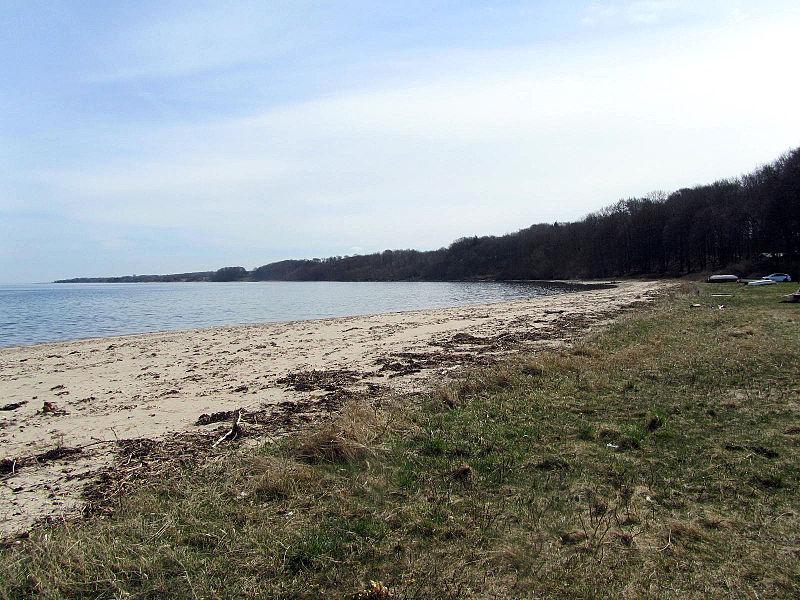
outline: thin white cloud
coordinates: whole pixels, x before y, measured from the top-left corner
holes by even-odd
[[[681,3],[674,0],[637,0],[628,4],[625,10],[626,17],[631,23],[638,24],[654,24],[659,22],[669,13],[677,9]]]
[[[110,199],[141,198],[154,195],[164,196],[193,194],[202,195],[229,193],[233,187],[267,185],[286,174],[289,167],[278,159],[267,159],[263,157],[230,157],[226,155],[205,153],[201,151],[190,156],[188,162],[186,157],[180,155],[173,158],[162,156],[153,161],[118,162],[104,165],[102,169],[89,169],[43,172],[43,176],[57,180],[64,190],[83,197],[105,197]]]
[[[590,26],[594,26],[614,20],[621,14],[621,10],[617,5],[606,2],[593,2],[584,9],[581,16],[581,22],[585,25]]]
[[[642,26],[654,26],[685,18],[706,16],[718,21],[739,13],[741,9],[732,0],[717,0],[702,2],[694,0],[606,0],[589,3],[582,11],[580,19],[582,24],[592,27],[625,25],[637,27]]]
[[[143,14],[140,20],[109,30],[107,38],[99,44],[97,58],[102,67],[89,75],[89,79],[95,81],[122,81],[136,79],[155,79],[186,75],[257,61],[273,59],[292,49],[299,48],[308,36],[322,35],[322,31],[315,19],[316,12],[308,3],[260,2],[245,0],[235,3],[218,3],[202,2],[179,7],[171,12],[168,6],[159,7],[161,12],[156,15]]]
[[[472,51],[412,80],[384,82],[377,86],[262,111],[245,118],[153,129],[120,140],[129,158],[117,158],[39,175],[63,210],[96,223],[190,228],[241,249],[262,256],[266,246],[296,247],[299,239],[312,255],[317,247],[435,247],[465,233],[503,233],[535,222],[574,218],[624,196],[694,184],[749,168],[798,143],[800,83],[791,76],[796,22],[749,21],[736,27],[648,37],[648,43],[626,38],[602,44],[578,42],[545,53],[539,48],[478,55]]]

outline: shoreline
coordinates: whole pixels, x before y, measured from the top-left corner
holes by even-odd
[[[334,410],[350,396],[367,393],[374,395],[422,391],[449,377],[465,367],[490,363],[515,352],[569,343],[624,311],[651,300],[670,284],[635,281],[614,287],[510,301],[365,315],[136,334],[0,348],[0,403],[5,407],[19,403],[18,407],[0,411],[0,507],[0,536],[24,531],[40,519],[74,515],[86,505],[85,488],[124,456],[127,442],[166,440],[188,435],[205,447],[229,427],[230,413],[241,410],[253,435],[283,435]]]
[[[239,315],[248,320],[230,322],[226,319],[214,318],[206,319],[202,322],[177,322],[163,321],[152,325],[151,329],[140,330],[133,322],[123,322],[113,331],[102,331],[95,328],[84,328],[85,333],[72,337],[69,331],[59,331],[54,335],[29,333],[30,342],[15,340],[6,346],[0,339],[0,351],[16,348],[29,348],[40,345],[108,339],[144,335],[175,333],[187,333],[208,329],[274,324],[308,322],[328,319],[367,316],[442,309],[525,300],[613,287],[620,282],[569,280],[516,280],[501,283],[512,284],[529,284],[538,283],[543,288],[555,288],[554,292],[535,293],[504,298],[501,294],[493,298],[459,298],[437,305],[419,306],[401,309],[401,304],[389,302],[389,306],[373,306],[370,312],[362,312],[358,309],[345,309],[328,306],[331,310],[302,315],[286,315],[281,309],[271,314]],[[409,282],[331,282],[327,281],[313,282],[290,282],[268,281],[264,282],[226,282],[235,284],[250,283],[278,284],[295,283],[299,285],[316,284],[341,284],[345,285],[382,283],[402,285]],[[112,286],[137,284],[94,283],[77,285]],[[154,282],[171,284],[182,283],[227,283],[223,282]],[[433,285],[452,282],[413,282]],[[34,286],[40,284],[14,284],[20,287]],[[59,327],[54,322],[50,327]],[[51,287],[56,284],[43,284]]]
[[[201,283],[226,284],[237,283],[388,283],[523,283],[563,283],[581,285],[594,285],[595,281],[589,281],[570,279],[421,279],[365,279],[361,280],[357,279],[350,280],[340,279],[298,280],[266,279],[243,279],[228,281],[198,280],[189,280],[115,281],[116,277],[95,279],[91,278],[81,278],[65,280],[56,280],[52,281],[14,284],[0,284],[1,285],[24,285],[77,284],[114,285],[184,283],[196,284]],[[620,283],[617,281],[611,281],[605,282],[597,279],[598,284],[602,285],[606,283]]]
[[[52,346],[83,342],[111,340],[142,336],[153,336],[175,334],[186,334],[223,329],[273,325],[293,325],[338,319],[369,317],[453,309],[464,307],[485,306],[523,302],[591,291],[597,289],[612,289],[624,283],[619,281],[599,281],[595,282],[570,280],[507,280],[502,283],[550,283],[554,284],[580,286],[584,288],[564,291],[558,294],[533,296],[511,300],[500,299],[491,301],[424,308],[390,311],[359,313],[347,315],[272,321],[262,321],[250,323],[233,323],[181,329],[170,329],[114,334],[106,336],[91,336],[4,346],[0,345],[0,361],[4,350],[33,349],[38,346]],[[140,282],[127,284],[105,283],[96,285],[126,285],[174,283],[315,283],[318,282],[270,281],[258,282]],[[357,282],[324,281],[318,283],[409,283],[402,281]],[[448,283],[436,281],[437,282],[414,282],[417,283]],[[55,284],[60,282],[50,282],[45,285]],[[24,285],[40,285],[38,284],[20,284]]]

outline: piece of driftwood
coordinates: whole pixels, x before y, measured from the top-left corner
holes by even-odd
[[[242,418],[242,411],[241,409],[237,411],[236,418],[233,423],[230,430],[213,443],[212,448],[217,446],[224,441],[228,441],[236,439],[241,434],[242,430],[241,426]]]

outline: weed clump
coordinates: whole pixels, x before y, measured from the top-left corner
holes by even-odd
[[[375,408],[363,401],[347,404],[333,420],[308,433],[300,434],[296,442],[296,455],[302,460],[311,464],[324,462],[337,463],[352,463],[361,460],[374,453],[374,444],[387,433],[387,424],[384,416]]]
[[[646,428],[647,431],[652,433],[664,426],[666,422],[666,418],[662,414],[658,413],[654,413],[647,419]]]
[[[460,386],[454,384],[450,384],[439,387],[433,396],[444,406],[449,409],[455,409],[462,403],[462,394]]]
[[[306,465],[288,459],[276,457],[262,457],[251,466],[250,493],[256,500],[264,502],[285,500],[309,489],[319,480],[318,474]]]
[[[470,465],[466,463],[462,463],[453,471],[452,476],[454,480],[464,483],[470,483],[474,480],[475,476],[474,469]]]
[[[587,423],[581,423],[578,429],[578,439],[585,441],[591,441],[595,440],[597,436],[597,432],[595,427],[591,424]]]

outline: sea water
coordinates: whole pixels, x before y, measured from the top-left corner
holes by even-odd
[[[225,283],[198,282],[194,283],[68,284],[0,285],[0,347],[125,334],[189,329],[224,325],[303,320],[435,308],[513,300],[565,293],[581,288],[573,284],[542,282],[239,282]]]

